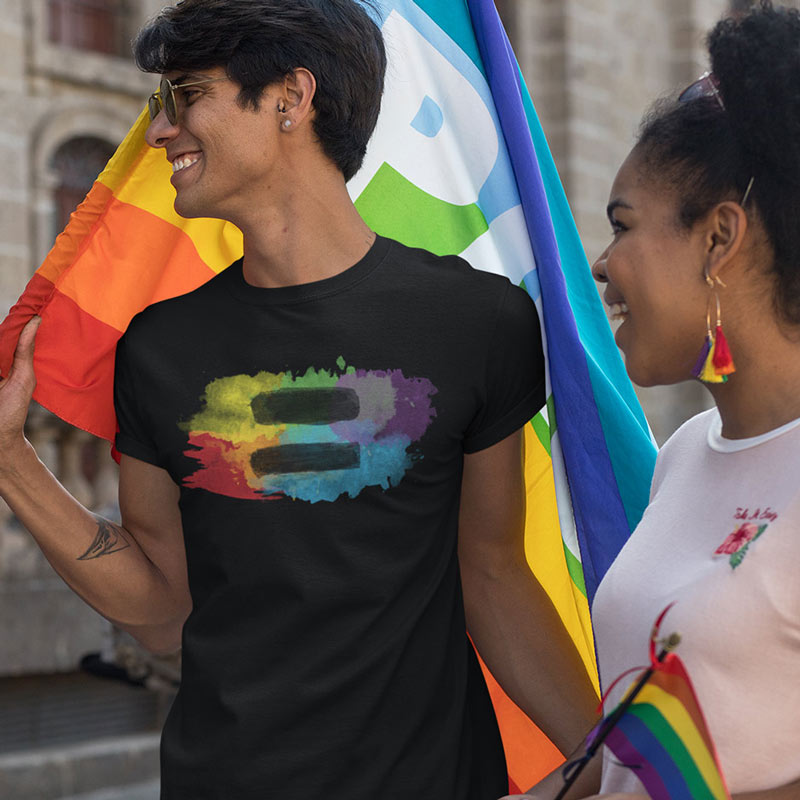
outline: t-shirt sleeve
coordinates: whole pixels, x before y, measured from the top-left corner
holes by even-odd
[[[483,400],[482,405],[466,432],[463,442],[464,453],[473,453],[492,446],[513,433],[531,419],[545,405],[545,366],[540,325],[535,305],[527,292],[509,283],[501,302],[486,354]]]
[[[158,451],[144,421],[140,405],[143,388],[141,382],[137,377],[131,353],[131,344],[127,333],[118,342],[116,353],[114,383],[114,402],[118,425],[118,430],[115,440],[116,449],[121,453],[157,466],[161,466]]]

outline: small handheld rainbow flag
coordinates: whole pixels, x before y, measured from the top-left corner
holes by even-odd
[[[632,684],[617,707],[603,719],[587,739],[587,755],[579,763],[581,769],[604,743],[620,763],[632,769],[653,800],[730,800],[730,795],[724,780],[715,749],[697,698],[683,662],[672,650],[681,641],[678,633],[659,641],[658,634],[661,623],[671,604],[659,616],[652,630],[649,647],[651,664]],[[656,655],[656,648],[660,641],[663,647]],[[623,677],[625,672],[606,693]]]
[[[653,800],[731,800],[719,765],[714,745],[687,672],[680,658],[674,653],[667,653],[644,685],[619,716],[604,742],[621,763],[633,769]]]

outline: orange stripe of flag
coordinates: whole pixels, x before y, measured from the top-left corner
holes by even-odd
[[[79,254],[87,247],[89,235],[113,198],[111,190],[96,181],[86,198],[71,215],[69,222],[65,229],[57,238],[53,247],[38,270],[38,274],[56,284],[74,264]]]
[[[163,151],[144,146],[142,157],[137,169],[114,192],[114,196],[120,201],[140,208],[185,231],[193,241],[201,259],[214,271],[221,271],[242,254],[243,240],[241,232],[232,223],[217,219],[199,218],[188,219],[179,216],[174,208],[175,191],[170,181],[172,166],[167,160]]]
[[[506,694],[479,658],[485,677],[497,718],[503,742],[510,781],[510,792],[515,793],[525,791],[565,761],[564,757],[545,735]]]
[[[191,291],[209,280],[215,273],[200,258],[190,237],[180,229],[138,208],[112,198],[104,214],[96,222],[89,247],[79,254],[71,268],[60,277],[56,288],[75,301],[81,309],[122,333],[134,315],[150,304]]]

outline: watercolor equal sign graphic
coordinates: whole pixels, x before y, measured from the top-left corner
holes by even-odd
[[[310,388],[306,389],[287,389],[261,393],[252,399],[251,407],[255,421],[262,425],[277,425],[286,424],[319,426],[355,420],[360,412],[360,402],[355,390],[348,388]],[[291,444],[262,448],[251,455],[250,463],[255,474],[260,477],[267,475],[306,472],[317,472],[360,468],[360,447],[358,443],[312,443],[308,444]]]
[[[311,502],[333,502],[344,495],[355,499],[366,487],[378,487],[384,491],[399,485],[407,471],[424,457],[417,444],[437,414],[431,399],[438,391],[427,377],[406,377],[400,369],[363,370],[348,366],[341,357],[335,370],[308,368],[298,374],[262,372],[215,378],[206,387],[199,412],[178,426],[189,434],[185,454],[199,464],[197,470],[183,479],[183,485],[241,499],[272,500],[284,497]]]

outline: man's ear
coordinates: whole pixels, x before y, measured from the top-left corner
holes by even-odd
[[[723,280],[722,274],[727,266],[736,258],[742,247],[748,227],[748,220],[745,212],[739,204],[732,201],[726,201],[715,206],[706,218],[706,229],[705,242],[707,250],[707,274],[713,280]]]
[[[300,67],[284,78],[283,86],[284,104],[286,118],[291,120],[292,126],[297,127],[306,119],[314,115],[313,100],[316,93],[317,83],[314,75],[308,69]]]

